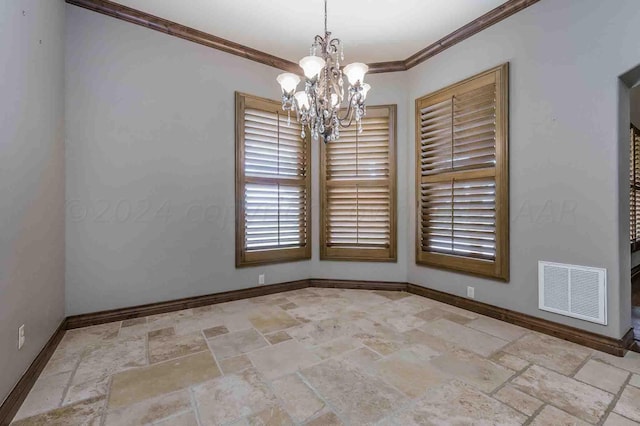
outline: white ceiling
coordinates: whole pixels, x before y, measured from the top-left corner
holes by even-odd
[[[503,3],[506,0],[328,0],[328,26],[334,37],[342,39],[345,51],[345,62],[377,62],[402,60]],[[323,32],[323,0],[115,0],[119,3],[295,62],[306,55],[315,35]]]

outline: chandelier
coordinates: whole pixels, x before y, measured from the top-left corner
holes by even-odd
[[[301,77],[292,73],[282,73],[276,78],[282,89],[282,108],[288,112],[295,111],[302,128],[301,137],[305,137],[307,127],[314,140],[322,137],[324,143],[339,140],[340,127],[350,127],[355,120],[358,132],[362,131],[361,119],[366,115],[365,99],[371,86],[363,81],[369,66],[363,63],[352,63],[340,69],[340,61],[345,60],[341,40],[336,38],[331,39],[331,33],[327,29],[327,0],[324,0],[324,37],[316,35],[310,50],[310,56],[303,57],[299,62],[305,76],[304,90],[296,91]],[[344,96],[343,73],[349,81],[348,96]]]

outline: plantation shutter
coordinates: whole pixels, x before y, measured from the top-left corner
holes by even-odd
[[[277,102],[238,94],[238,148],[237,155],[238,181],[237,195],[239,203],[237,249],[240,264],[251,264],[308,258],[310,250],[308,227],[310,210],[309,195],[309,151],[308,140],[301,137],[301,125],[294,120],[290,121]]]
[[[395,226],[395,105],[383,107],[368,107],[366,117],[362,119],[362,133],[358,132],[355,126],[343,129],[337,141],[329,142],[322,147],[322,180],[321,255],[321,259],[362,260],[382,261],[396,259]]]
[[[496,251],[495,183],[492,179],[458,180],[452,180],[448,182],[437,182],[424,184],[422,188],[423,213],[423,233],[422,250],[438,253],[449,254],[491,260],[495,260]]]
[[[630,238],[632,247],[632,251],[637,251],[640,247],[640,130],[632,125],[630,132]]]
[[[503,66],[418,100],[416,106],[417,179],[418,203],[418,236],[417,263],[444,267],[506,279],[508,268],[508,211],[506,131],[506,90],[507,67]]]

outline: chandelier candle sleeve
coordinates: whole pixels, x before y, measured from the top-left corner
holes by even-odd
[[[355,85],[358,83],[363,83],[364,76],[368,70],[368,65],[361,63],[353,63],[344,67],[344,73],[346,74],[351,85]]]
[[[302,58],[299,62],[299,64],[303,70],[306,78],[311,80],[319,76],[320,73],[325,66],[325,62],[322,58],[315,56],[309,56]]]
[[[283,92],[288,93],[293,93],[297,87],[297,86],[300,81],[300,77],[292,73],[282,73],[277,78],[278,83],[281,85]]]
[[[371,87],[369,84],[365,83],[362,86],[362,95],[364,99],[366,99],[368,91],[372,88]]]
[[[304,91],[300,91],[295,93],[294,97],[296,102],[296,104],[301,111],[308,111],[309,109],[309,100],[307,95]]]
[[[288,73],[281,74],[276,78],[282,89],[282,107],[284,111],[296,113],[298,122],[302,125],[301,137],[305,138],[307,130],[314,139],[322,138],[325,143],[339,140],[340,128],[350,127],[355,121],[358,131],[362,131],[361,119],[366,115],[365,99],[371,86],[363,81],[369,66],[362,63],[353,63],[342,68],[340,63],[343,59],[341,39],[331,38],[331,33],[327,29],[327,0],[324,1],[324,36],[316,35],[310,50],[310,55],[302,58],[299,62],[305,77],[304,90],[296,91],[301,79],[296,74]],[[349,84],[345,97],[343,73],[347,77]]]

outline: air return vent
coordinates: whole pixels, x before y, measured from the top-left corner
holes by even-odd
[[[607,325],[606,304],[606,269],[561,264],[539,261],[539,309],[600,324]]]

